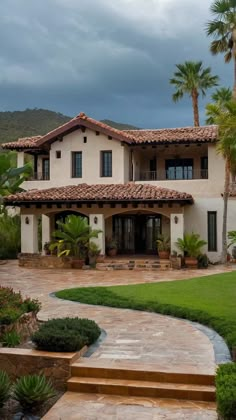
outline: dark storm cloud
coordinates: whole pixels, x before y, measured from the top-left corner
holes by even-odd
[[[68,115],[76,115],[82,110],[96,118],[108,118],[145,127],[179,126],[192,124],[191,102],[188,98],[175,105],[171,99],[172,90],[168,83],[174,71],[175,64],[190,59],[202,59],[205,65],[211,65],[213,73],[221,75],[222,84],[231,86],[232,66],[223,64],[223,57],[213,58],[208,51],[210,40],[204,35],[204,25],[209,16],[209,7],[212,1],[200,0],[119,0],[113,2],[106,0],[42,0],[38,2],[30,0],[2,0],[1,5],[0,28],[1,50],[0,59],[1,70],[0,75],[0,110],[23,109],[27,107],[42,107],[62,112]],[[202,122],[204,122],[204,107],[206,100],[201,105]]]

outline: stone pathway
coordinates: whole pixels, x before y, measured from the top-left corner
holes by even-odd
[[[144,367],[175,372],[205,373],[213,374],[215,370],[215,363],[213,347],[207,336],[187,322],[173,318],[156,314],[129,310],[103,307],[75,303],[50,297],[49,294],[59,289],[83,286],[90,286],[128,284],[176,280],[224,272],[223,268],[219,267],[208,270],[184,271],[175,271],[155,273],[138,271],[134,272],[127,271],[111,272],[53,270],[22,269],[18,267],[16,261],[0,266],[0,285],[10,286],[17,290],[21,290],[23,294],[40,300],[43,305],[38,317],[43,320],[54,317],[77,316],[93,319],[106,331],[107,336],[98,349],[92,354],[91,359],[105,361],[112,363],[118,361],[130,366],[140,363]],[[145,418],[138,413],[141,407],[138,407],[136,415],[132,417],[127,416],[123,410],[126,405],[122,404],[122,409],[118,408],[122,402],[115,404],[108,402],[104,404],[112,411],[105,417],[88,415],[91,404],[102,404],[96,402],[98,397],[90,397],[85,416],[76,414],[69,417],[58,412],[58,417],[45,417],[49,419],[94,419]],[[163,404],[159,407],[152,407],[154,412],[144,419],[163,419],[213,419],[211,410],[208,416],[208,410],[204,411],[204,416],[198,412],[192,416],[183,414],[182,416],[173,413],[170,418],[163,408]],[[69,397],[66,392],[64,399],[57,403],[68,407],[66,401]],[[84,405],[81,399],[76,403]],[[164,411],[161,418],[160,410]],[[194,409],[190,406],[189,411]]]

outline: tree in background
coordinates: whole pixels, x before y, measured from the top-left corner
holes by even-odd
[[[191,61],[187,61],[182,64],[176,65],[177,69],[178,70],[174,73],[174,77],[170,79],[170,83],[176,87],[176,91],[173,95],[173,101],[176,102],[183,98],[184,94],[186,94],[190,96],[192,100],[193,113],[194,117],[194,126],[200,126],[199,117],[199,108],[198,101],[200,92],[204,97],[206,94],[206,90],[218,85],[218,76],[212,76],[210,67],[203,68],[202,61],[195,62]]]
[[[216,90],[211,96],[211,98],[213,102],[206,105],[206,114],[207,118],[206,120],[206,124],[215,124],[215,120],[216,118],[219,114],[220,113],[225,110],[225,105],[231,100],[232,96],[232,92],[229,88],[221,87]]]
[[[232,100],[224,104],[224,109],[218,109],[218,113],[214,120],[214,121],[219,127],[219,139],[217,145],[217,151],[224,157],[225,163],[225,180],[223,198],[223,215],[222,238],[222,263],[227,263],[227,217],[228,201],[230,192],[230,188],[231,174],[235,170],[236,158],[236,102]]]
[[[224,53],[224,59],[226,63],[229,63],[232,59],[234,63],[234,73],[233,94],[233,98],[236,99],[236,0],[215,0],[211,6],[210,10],[212,14],[215,18],[207,23],[206,30],[208,36],[213,36],[215,39],[211,43],[210,50],[213,55]]]

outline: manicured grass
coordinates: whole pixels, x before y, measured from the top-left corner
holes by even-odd
[[[126,286],[98,287],[94,287],[70,289],[63,290],[56,293],[56,297],[79,302],[100,305],[150,311],[171,315],[200,322],[213,328],[223,336],[231,348],[236,346],[236,272],[220,274],[186,280],[169,282],[143,284]]]

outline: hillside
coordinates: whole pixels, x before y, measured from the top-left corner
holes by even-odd
[[[4,112],[0,112],[0,143],[14,141],[21,137],[33,136],[41,134],[42,135],[47,133],[60,125],[64,124],[72,118],[63,114],[43,109],[27,109],[24,111]],[[103,122],[114,127],[122,130],[127,129],[135,129],[136,127],[119,123],[114,122],[109,120],[103,120]]]

